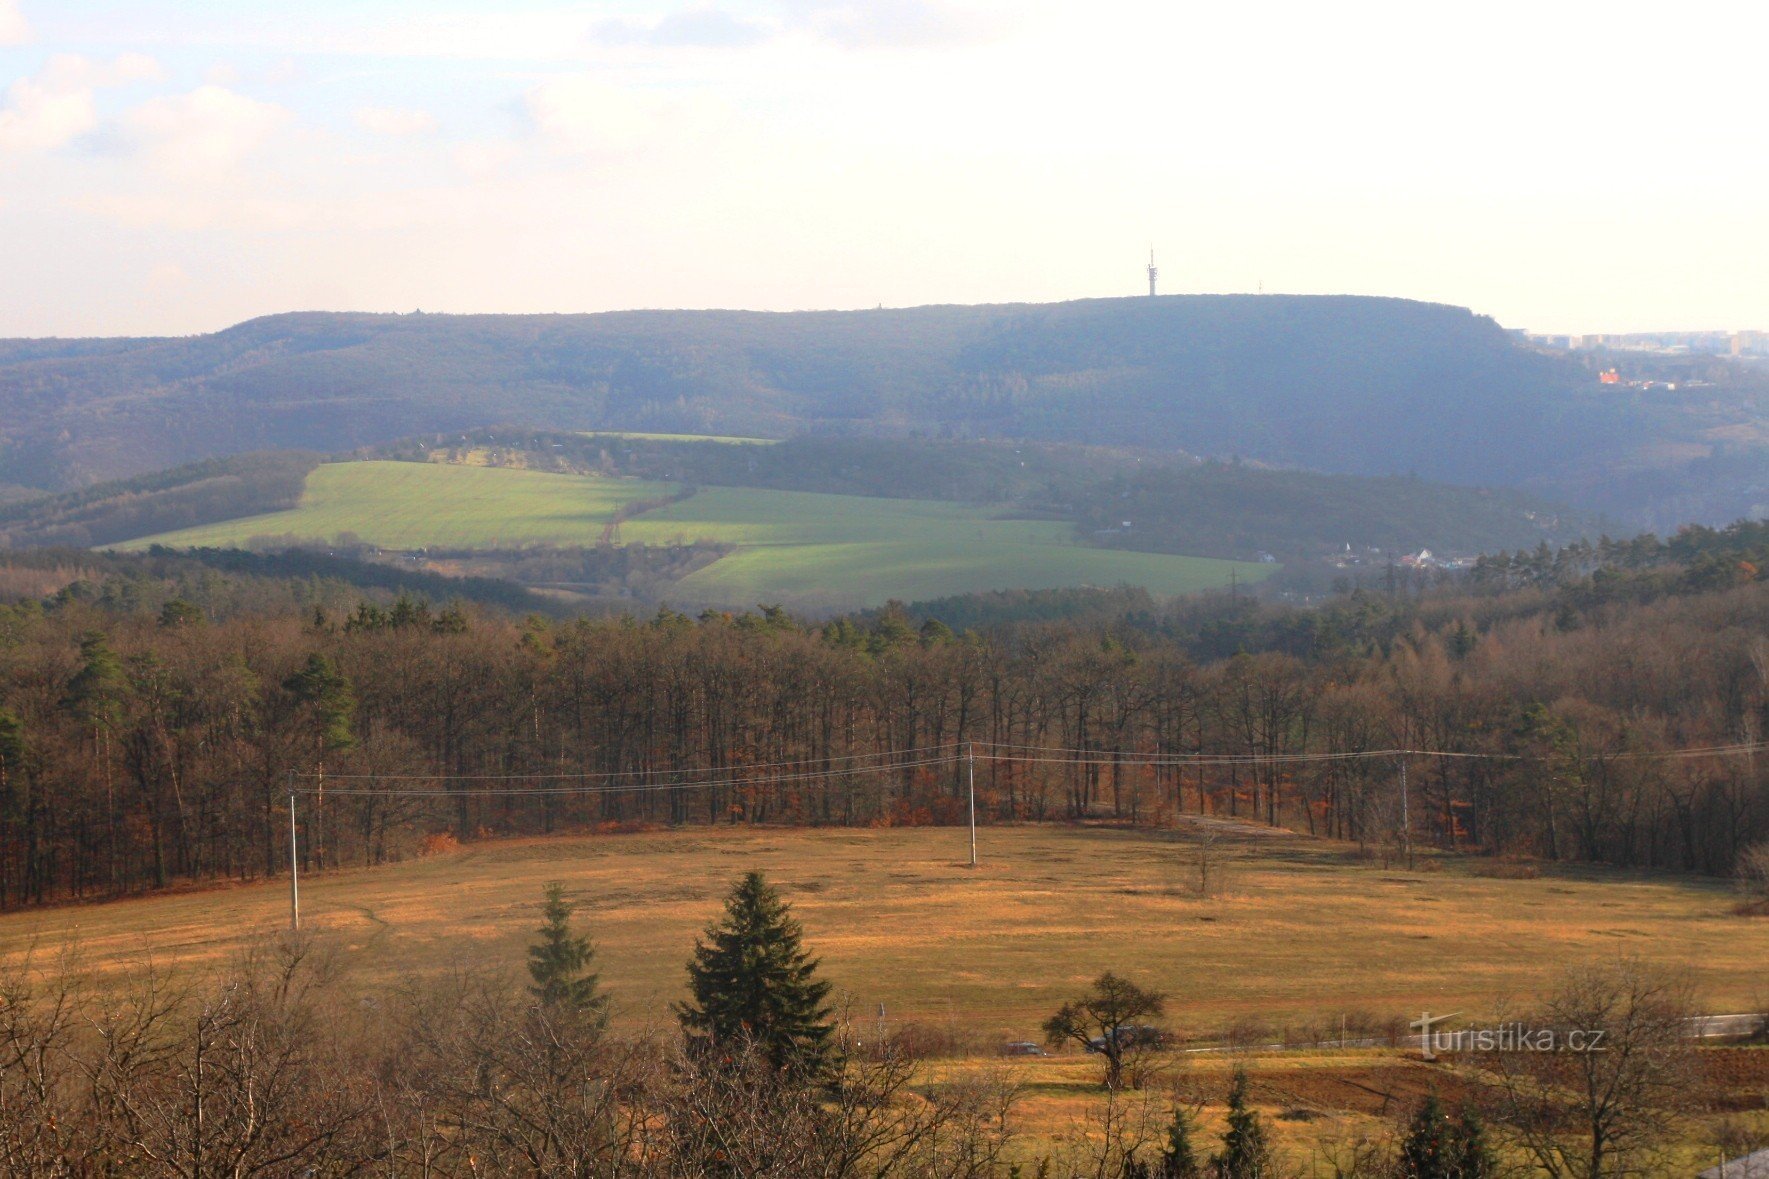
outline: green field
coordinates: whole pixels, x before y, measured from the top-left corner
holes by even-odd
[[[887,499],[743,488],[708,488],[689,499],[645,514],[622,526],[623,540],[657,543],[680,539],[708,539],[739,545],[738,551],[684,579],[678,586],[684,599],[711,602],[784,601],[817,605],[880,604],[891,598],[914,600],[991,589],[1140,585],[1161,596],[1227,585],[1232,570],[1245,582],[1268,575],[1272,567],[1210,559],[1090,548],[1076,543],[1072,528],[1064,522],[1003,519],[985,507],[930,501]]]
[[[1138,585],[1164,597],[1228,584],[1232,574],[1249,583],[1270,574],[1272,565],[1092,548],[1077,543],[1071,526],[1060,521],[1008,519],[989,506],[718,486],[629,519],[620,527],[622,543],[721,542],[737,550],[677,583],[671,597],[686,605],[744,605],[765,601],[808,607],[847,608],[995,589]],[[594,544],[619,506],[672,494],[671,486],[630,480],[461,465],[357,461],[320,466],[310,475],[298,508],[142,538],[121,547],[241,545],[257,537],[295,536],[327,542],[349,533],[365,543],[397,549]]]
[[[136,550],[155,543],[174,547],[237,546],[257,537],[290,535],[327,542],[352,533],[364,543],[398,549],[433,547],[516,547],[535,544],[594,544],[616,509],[633,501],[668,496],[673,490],[662,484],[501,468],[385,461],[324,464],[309,474],[300,505],[291,510],[229,520],[136,540],[117,547]]]

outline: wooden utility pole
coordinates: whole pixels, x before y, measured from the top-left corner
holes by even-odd
[[[292,931],[298,931],[300,927],[298,850],[296,816],[296,796],[294,774],[291,770],[289,778],[288,805],[289,811],[289,862],[290,884],[290,918]]]
[[[978,866],[976,827],[975,783],[975,763],[974,742],[967,742],[967,764],[969,827],[969,866],[974,869]]]
[[[1413,870],[1414,863],[1411,836],[1407,764],[1406,754],[1403,750],[1400,762],[1401,823],[1404,854],[1408,870]]]

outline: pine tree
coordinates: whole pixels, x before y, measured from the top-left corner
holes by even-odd
[[[1434,1093],[1428,1096],[1415,1115],[1402,1146],[1401,1173],[1406,1179],[1490,1179],[1496,1172],[1495,1160],[1487,1143],[1484,1129],[1477,1115],[1466,1109],[1458,1120],[1452,1121]]]
[[[121,659],[109,646],[107,638],[102,632],[90,632],[80,638],[82,665],[70,681],[64,704],[96,731],[110,730],[119,723],[123,702],[128,686]]]
[[[1405,1179],[1449,1179],[1458,1174],[1454,1147],[1455,1131],[1437,1096],[1433,1093],[1429,1095],[1416,1112],[1402,1145],[1401,1157],[1402,1173]]]
[[[325,656],[315,653],[310,655],[303,667],[284,681],[283,685],[297,700],[311,709],[315,737],[322,759],[325,752],[347,750],[354,745],[353,725],[357,704],[351,682],[338,672]]]
[[[1228,1099],[1228,1127],[1223,1136],[1224,1150],[1213,1158],[1212,1163],[1220,1179],[1268,1179],[1273,1173],[1273,1162],[1265,1128],[1256,1111],[1247,1107],[1248,1078],[1244,1069],[1236,1068]]]
[[[815,1074],[827,1065],[831,1051],[829,1009],[822,1005],[831,985],[814,977],[818,964],[801,946],[802,931],[787,905],[759,872],[749,872],[736,884],[726,902],[724,921],[706,930],[706,941],[698,941],[688,969],[692,1001],[677,1006],[677,1014],[692,1043],[729,1049],[751,1042],[776,1066]]]
[[[606,1021],[607,997],[597,994],[598,974],[586,972],[594,953],[589,938],[571,933],[570,918],[575,906],[566,900],[562,882],[551,882],[544,887],[543,924],[538,928],[539,940],[528,948],[528,970],[535,983],[529,989],[547,1009],[585,1014],[600,1023]]]
[[[1191,1119],[1183,1108],[1175,1106],[1172,1120],[1168,1126],[1166,1139],[1155,1174],[1160,1179],[1200,1179],[1202,1172],[1191,1139],[1192,1128]]]
[[[1476,1112],[1465,1108],[1456,1129],[1455,1150],[1459,1169],[1454,1172],[1455,1179],[1491,1179],[1498,1174],[1498,1162],[1488,1142],[1484,1126]]]

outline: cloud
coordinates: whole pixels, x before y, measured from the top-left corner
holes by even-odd
[[[96,128],[98,124],[96,92],[100,89],[161,77],[160,66],[152,59],[139,54],[124,54],[106,65],[77,55],[56,55],[36,75],[15,81],[7,92],[7,105],[0,112],[0,152],[46,151],[60,147]]]
[[[31,30],[28,23],[19,9],[17,0],[0,0],[0,46],[19,45],[29,42],[32,38]]]
[[[360,107],[355,112],[355,119],[359,126],[373,134],[400,137],[424,134],[435,130],[437,126],[436,118],[428,111],[413,109],[374,107]]]
[[[634,91],[618,88],[587,75],[568,75],[549,79],[528,92],[524,100],[525,110],[536,129],[557,149],[569,153],[623,154],[637,150],[653,138],[667,114],[662,104]]]
[[[771,30],[760,24],[745,20],[718,9],[697,8],[675,12],[648,26],[624,21],[607,22],[597,29],[598,39],[610,45],[641,45],[666,48],[737,48],[759,43],[771,36]]]
[[[1003,39],[1019,22],[1011,8],[976,0],[788,0],[787,9],[795,24],[846,48],[915,48],[946,45],[977,45]]]
[[[122,126],[133,143],[157,165],[168,172],[213,174],[226,171],[259,147],[292,119],[290,113],[278,105],[262,102],[211,83],[184,94],[153,99],[125,114]]]
[[[478,178],[496,175],[508,169],[521,154],[514,144],[498,140],[470,142],[459,146],[451,153],[451,159],[456,167],[470,176]]]
[[[573,151],[623,151],[643,143],[649,123],[637,99],[629,92],[581,75],[551,79],[528,92],[523,103],[536,128],[558,148]]]

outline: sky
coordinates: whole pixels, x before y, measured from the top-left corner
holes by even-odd
[[[189,334],[285,310],[572,312],[644,307],[843,308],[1139,295],[1152,245],[1165,293],[1252,291],[1389,295],[1453,303],[1538,332],[1769,328],[1769,123],[1760,79],[1769,44],[1769,6],[1711,2],[1235,3],[1020,0],[610,0],[594,3],[439,0],[0,0],[0,336]]]

